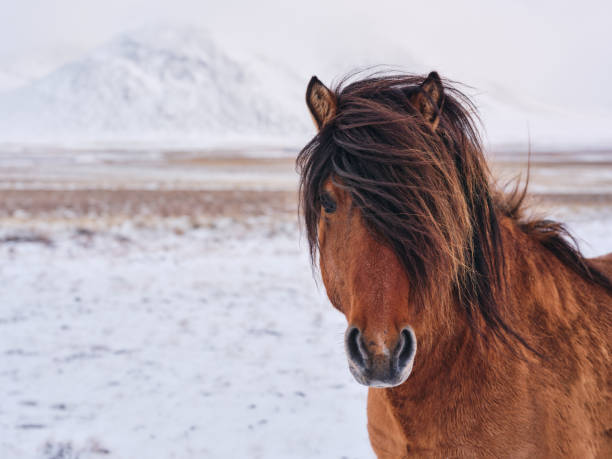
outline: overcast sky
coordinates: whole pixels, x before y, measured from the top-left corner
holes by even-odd
[[[206,28],[225,45],[242,51],[265,50],[272,55],[286,60],[307,76],[316,73],[329,80],[335,76],[330,74],[330,62],[339,62],[348,67],[374,63],[403,65],[410,70],[437,69],[445,75],[472,84],[501,84],[547,102],[575,106],[612,109],[612,26],[612,1],[536,1],[518,0],[502,2],[480,0],[464,1],[407,1],[369,0],[292,2],[288,1],[184,0],[157,1],[149,0],[0,0],[0,66],[16,60],[52,56],[59,61],[75,57],[127,30],[150,24],[184,23]]]

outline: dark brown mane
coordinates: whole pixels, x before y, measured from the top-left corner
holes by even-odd
[[[464,307],[468,322],[477,330],[481,320],[496,334],[504,339],[508,334],[526,343],[507,326],[499,310],[504,298],[506,257],[501,239],[500,217],[505,216],[515,219],[523,231],[538,240],[573,271],[612,292],[612,281],[592,266],[577,249],[561,224],[542,220],[520,220],[524,194],[506,194],[496,191],[492,185],[474,120],[475,110],[466,96],[447,81],[444,85],[445,96],[438,126],[435,133],[410,103],[410,98],[423,82],[423,77],[410,75],[373,76],[350,84],[340,84],[334,91],[337,102],[337,113],[300,152],[297,162],[301,175],[300,192],[300,208],[304,218],[313,262],[318,250],[318,225],[321,214],[320,194],[324,183],[330,179],[350,193],[354,205],[360,209],[365,223],[372,233],[393,249],[410,278],[414,304],[422,306],[438,302],[441,294],[453,295]],[[450,286],[448,292],[442,292],[444,286]]]

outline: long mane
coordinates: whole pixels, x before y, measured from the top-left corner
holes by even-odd
[[[324,183],[329,179],[349,192],[371,234],[393,249],[410,279],[415,304],[423,307],[439,300],[443,286],[449,286],[448,293],[458,299],[471,326],[480,333],[478,324],[484,321],[488,329],[505,340],[510,335],[529,347],[503,320],[500,308],[504,300],[507,258],[502,241],[500,218],[504,216],[514,219],[524,232],[531,235],[574,272],[612,292],[612,282],[585,259],[561,224],[544,220],[524,220],[522,214],[524,193],[503,193],[493,187],[476,126],[476,112],[470,100],[450,82],[444,81],[445,98],[438,127],[434,133],[410,102],[410,98],[424,81],[424,77],[413,75],[386,75],[367,78],[349,84],[340,83],[334,90],[337,101],[337,113],[299,153],[297,163],[300,174],[300,211],[303,216],[313,264],[318,252],[318,225],[321,214],[320,194]]]

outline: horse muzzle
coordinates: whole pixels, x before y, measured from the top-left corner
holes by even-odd
[[[359,383],[367,386],[381,388],[394,387],[404,383],[411,373],[417,346],[416,336],[412,328],[408,326],[402,329],[392,351],[383,345],[377,349],[367,343],[359,327],[352,326],[347,329],[345,336],[345,345],[351,373]]]

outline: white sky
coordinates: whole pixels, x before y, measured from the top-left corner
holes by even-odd
[[[246,52],[260,50],[287,61],[304,74],[318,74],[328,80],[336,76],[329,65],[340,63],[347,68],[366,63],[404,64],[408,70],[424,71],[432,67],[451,77],[473,85],[498,84],[546,102],[575,107],[612,108],[612,26],[612,1],[539,1],[517,0],[504,2],[491,0],[449,1],[409,1],[369,0],[292,2],[288,1],[184,0],[157,1],[149,0],[0,0],[0,67],[16,60],[38,59],[42,56],[59,61],[75,57],[127,30],[149,24],[187,23],[209,29],[216,38],[228,46]]]

